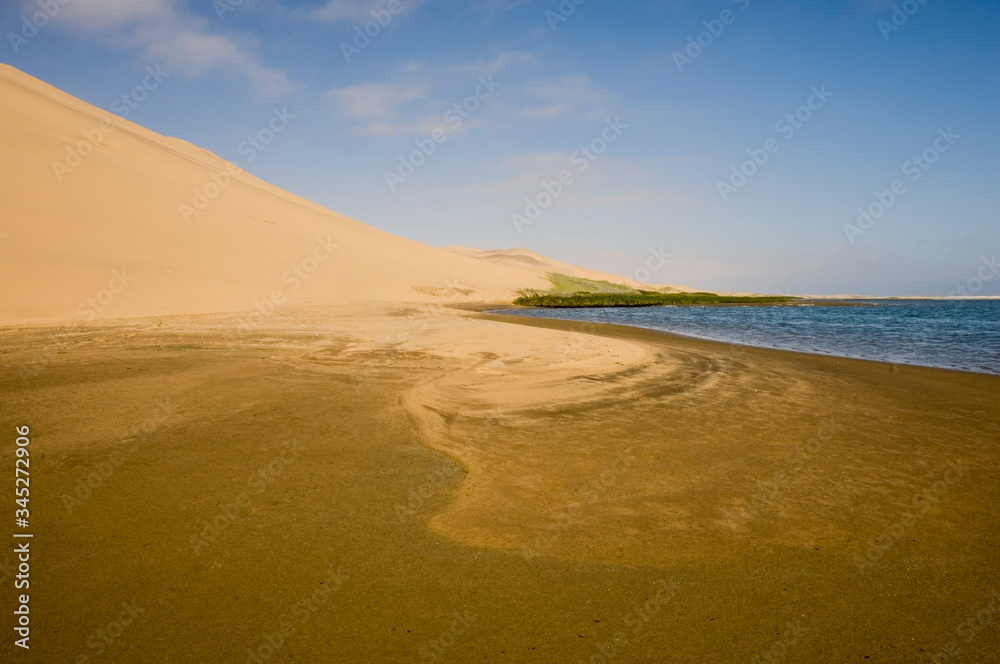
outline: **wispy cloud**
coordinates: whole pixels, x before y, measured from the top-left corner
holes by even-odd
[[[316,5],[285,10],[294,18],[299,20],[331,25],[360,25],[370,21],[377,20],[376,15],[384,15],[388,12],[390,0],[327,0]],[[392,16],[410,14],[422,4],[424,0],[397,0],[399,8]]]
[[[503,51],[492,57],[487,59],[468,64],[461,64],[450,67],[454,71],[460,73],[467,73],[482,74],[497,73],[512,66],[538,65],[540,61],[537,57],[529,53],[518,51]]]
[[[477,184],[472,186],[474,192],[485,196],[515,198],[535,189],[542,180],[550,179],[561,170],[566,168],[571,154],[560,152],[531,152],[512,156],[501,160],[500,166],[510,174],[501,180]]]
[[[487,59],[471,63],[430,63],[422,61],[410,61],[399,67],[399,79],[360,84],[329,90],[323,94],[323,100],[353,126],[353,130],[369,136],[388,137],[403,135],[424,135],[443,125],[443,113],[471,95],[481,86],[482,78],[496,75],[496,82],[503,87],[502,71],[513,66],[537,64],[537,59],[530,54],[513,51],[504,51]],[[485,122],[481,114],[462,123],[461,131],[466,131]],[[498,108],[500,103],[490,102]]]
[[[536,83],[525,88],[526,99],[519,112],[519,116],[524,119],[552,119],[582,114],[586,119],[599,119],[607,116],[609,112],[605,107],[610,100],[610,96],[594,90],[588,77],[581,74],[563,76],[559,79]]]
[[[386,4],[386,0],[329,0],[323,4],[305,8],[293,9],[293,15],[299,19],[331,24],[346,23],[359,23],[372,18],[371,14],[373,10],[381,9]]]
[[[174,0],[89,0],[85,2],[70,2],[56,15],[55,20],[75,29],[93,32],[114,30],[136,23],[170,19],[178,13],[178,2]],[[35,3],[25,1],[25,8],[32,7]]]
[[[337,102],[346,113],[356,119],[387,119],[397,115],[399,107],[409,101],[426,97],[428,93],[425,86],[406,83],[367,83],[331,90],[324,95],[325,98]]]
[[[523,204],[524,197],[533,195],[547,182],[553,182],[563,170],[573,174],[573,183],[566,187],[567,194],[556,201],[552,207],[592,211],[598,209],[621,211],[625,209],[648,209],[652,206],[679,207],[686,198],[682,193],[670,187],[664,187],[654,168],[635,161],[605,157],[582,173],[578,166],[579,152],[575,155],[567,152],[556,151],[552,152],[532,152],[513,155],[501,160],[498,166],[508,174],[500,179],[468,185],[465,190],[496,200],[495,205],[515,210]]]
[[[232,35],[216,33],[210,20],[188,12],[179,0],[81,0],[67,4],[54,20],[61,28],[74,32],[107,37],[109,43],[124,48],[135,48],[143,51],[145,58],[163,65],[165,69],[193,77],[215,72],[248,82],[258,94],[278,96],[288,92],[291,86],[284,71],[264,66],[254,53],[256,46],[254,39],[246,35]]]
[[[416,131],[423,123],[413,120],[413,102],[426,99],[430,93],[426,85],[409,82],[382,82],[380,83],[367,83],[329,90],[323,96],[324,101],[332,104],[350,121],[356,124],[362,133],[377,136],[390,136]]]
[[[533,0],[468,0],[470,6],[475,10],[484,14],[487,21],[491,21],[500,15],[519,7],[533,4]]]

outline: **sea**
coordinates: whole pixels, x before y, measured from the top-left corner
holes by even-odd
[[[501,310],[497,313],[633,326],[723,342],[820,354],[1000,375],[1000,300],[928,300],[880,299],[839,301],[837,306],[828,306],[821,303],[791,306],[686,306],[571,308]]]

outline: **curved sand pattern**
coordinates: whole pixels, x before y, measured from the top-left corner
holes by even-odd
[[[520,251],[456,254],[396,238],[320,208],[243,174],[188,225],[176,211],[223,161],[199,149],[122,121],[60,186],[50,167],[103,118],[100,111],[5,66],[0,69],[0,137],[5,147],[0,323],[75,321],[79,305],[106,287],[113,269],[135,276],[100,313],[102,318],[149,316],[58,327],[0,328],[0,386],[8,430],[27,421],[33,427],[32,510],[43,562],[32,569],[45,661],[70,660],[132,599],[148,610],[101,661],[242,661],[296,604],[343,570],[350,578],[275,659],[306,661],[414,661],[463,609],[477,619],[447,653],[448,661],[590,661],[623,630],[616,661],[752,661],[793,621],[808,629],[783,661],[923,661],[953,638],[954,627],[983,607],[1000,580],[997,561],[1000,382],[995,377],[742,348],[621,328],[486,316],[444,305],[506,299],[518,287],[542,287],[553,262]],[[296,437],[300,454],[215,535],[207,528],[261,472],[273,468],[287,438]],[[340,245],[300,289],[291,289],[281,275],[310,256],[325,233]],[[970,661],[987,661],[1000,645],[994,628],[961,645]],[[287,297],[272,314],[243,329],[249,309],[277,288]],[[99,483],[71,512],[63,499],[95,476]],[[125,435],[160,412],[163,400],[172,406],[152,430],[138,437]]]
[[[868,537],[878,537],[889,517],[913,508],[913,495],[941,480],[953,463],[962,468],[962,479],[985,470],[995,449],[995,437],[970,420],[965,435],[955,436],[958,411],[976,412],[994,427],[1000,419],[996,398],[1000,385],[993,377],[740,347],[600,324],[563,354],[493,355],[418,387],[404,400],[424,443],[459,460],[470,472],[453,502],[429,522],[435,530],[466,544],[518,550],[526,557],[670,567],[702,561],[709,550],[716,559],[764,560],[784,552],[802,556],[833,547],[841,565],[849,568],[868,554]],[[488,316],[562,334],[581,330],[580,323]],[[957,527],[960,518],[927,502],[937,527]],[[601,363],[610,355],[620,357],[616,371]],[[935,404],[934,414],[924,410],[927,398]],[[993,490],[979,484],[980,500]],[[901,555],[923,557],[926,553],[910,550]],[[558,336],[547,347],[558,348]]]

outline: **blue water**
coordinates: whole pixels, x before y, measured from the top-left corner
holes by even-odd
[[[876,300],[865,302],[865,306],[674,306],[638,308],[550,309],[506,310],[502,313],[634,326],[733,343],[887,362],[947,368],[982,373],[1000,374],[1000,300]]]

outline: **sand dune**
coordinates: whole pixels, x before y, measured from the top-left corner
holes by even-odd
[[[473,251],[461,253],[434,248],[374,229],[267,184],[213,154],[181,140],[163,136],[79,100],[9,66],[0,66],[0,141],[6,148],[0,172],[5,210],[0,278],[6,286],[0,296],[0,323],[59,322],[152,315],[271,309],[270,299],[278,305],[380,300],[422,303],[510,301],[518,288],[548,288],[544,274],[558,264],[532,254],[532,260],[475,260]],[[615,277],[586,271],[588,277],[622,280]]]
[[[241,173],[222,175],[226,162],[194,146],[107,115],[12,68],[0,67],[3,216],[0,220],[0,392],[6,430],[32,425],[32,523],[42,556],[31,577],[38,661],[78,661],[127,601],[148,612],[101,654],[100,662],[409,662],[430,658],[429,644],[452,642],[444,661],[596,661],[699,662],[756,661],[779,645],[787,662],[924,661],[987,602],[1000,581],[996,555],[1000,382],[989,376],[740,347],[614,326],[492,315],[434,305],[508,300],[519,287],[546,288],[546,272],[629,283],[523,250],[436,249],[380,232]],[[969,661],[995,661],[1000,631],[987,629],[962,651]],[[320,596],[324,601],[289,633],[282,621]],[[215,196],[195,214],[180,209],[213,183]],[[792,624],[803,636],[792,648],[777,640]],[[23,323],[91,320],[94,324],[58,328]],[[0,557],[0,578],[16,565],[11,551]],[[448,632],[456,614],[473,625]]]
[[[686,286],[653,284],[641,282],[625,277],[604,273],[579,266],[557,261],[523,248],[512,249],[482,250],[457,246],[449,246],[444,248],[455,253],[491,263],[541,273],[556,273],[579,278],[608,281],[638,289],[665,289],[674,291],[691,292],[697,290]]]

